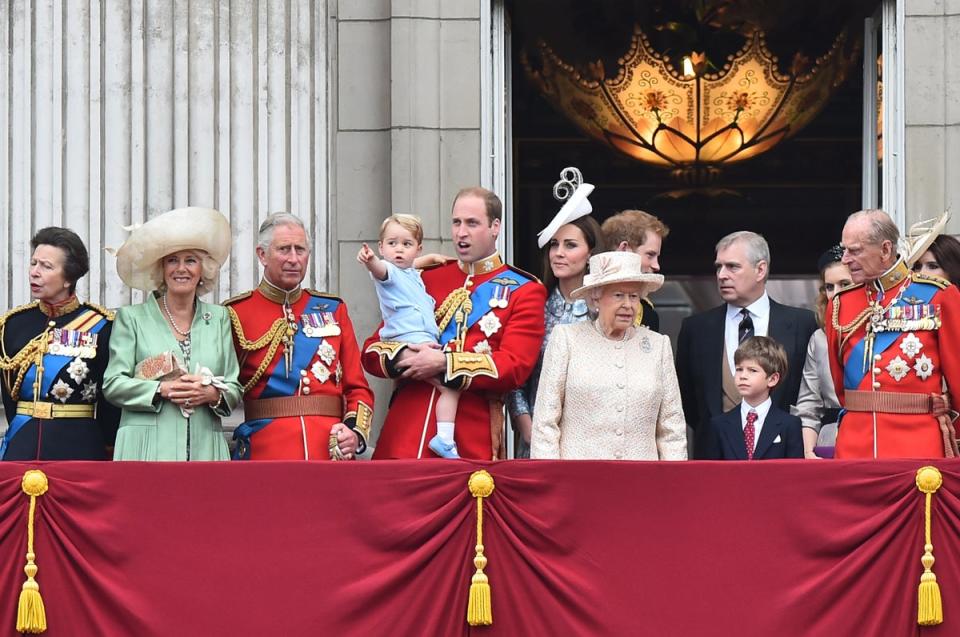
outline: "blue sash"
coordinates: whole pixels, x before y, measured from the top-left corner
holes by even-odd
[[[43,355],[43,376],[40,383],[40,394],[32,397],[32,401],[39,401],[48,394],[52,385],[62,370],[70,364],[75,357],[47,353]],[[0,445],[0,458],[3,458],[9,443],[24,425],[34,418],[24,414],[15,414],[9,425],[6,433]],[[37,368],[34,363],[28,368],[21,385],[21,397],[25,388],[29,388],[32,392],[36,377]],[[106,317],[102,319],[86,332],[96,334],[107,324]]]
[[[267,380],[266,386],[259,397],[264,399],[269,398],[296,396],[301,381],[300,370],[308,369],[316,353],[321,339],[306,336],[302,328],[297,330],[294,336],[294,350],[289,377],[286,372],[286,367],[282,361],[278,361]],[[258,419],[244,422],[235,429],[233,439],[238,442],[232,457],[236,460],[246,460],[250,458],[251,437],[271,423],[274,419]],[[322,297],[312,297],[301,314],[326,312],[334,313],[340,305],[339,300]]]
[[[858,388],[866,374],[863,362],[867,339],[863,338],[853,348],[844,365],[844,389],[854,390]],[[890,305],[887,309],[895,306],[902,307],[912,305],[903,301],[904,297],[911,297],[911,300],[918,300],[925,304],[929,303],[939,288],[932,284],[914,281],[910,284],[896,303]],[[873,350],[875,354],[880,354],[897,341],[904,332],[896,331],[877,333],[874,340]],[[868,361],[869,366],[873,367],[873,361]]]
[[[507,270],[500,275],[477,286],[470,295],[472,310],[466,321],[466,329],[470,329],[487,313],[491,310],[490,301],[498,291],[508,287],[510,295],[523,285],[530,282],[530,279],[512,270]],[[451,320],[439,338],[439,343],[444,346],[456,337],[457,325],[455,320]],[[512,279],[512,283],[503,283],[507,279]]]

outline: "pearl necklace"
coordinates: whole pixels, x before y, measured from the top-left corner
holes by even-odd
[[[171,325],[176,333],[181,336],[187,338],[190,334],[189,330],[185,331],[181,330],[175,321],[168,307],[166,299],[165,293],[162,297],[162,307],[165,314]]]

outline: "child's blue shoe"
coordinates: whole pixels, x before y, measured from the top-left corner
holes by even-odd
[[[449,443],[441,439],[439,435],[435,435],[430,441],[428,446],[431,451],[443,458],[456,459],[460,458],[455,443]]]

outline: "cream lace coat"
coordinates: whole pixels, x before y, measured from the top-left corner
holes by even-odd
[[[687,460],[686,428],[669,338],[643,327],[636,329],[625,341],[613,341],[603,336],[593,321],[556,326],[546,349],[533,416],[531,457],[547,459]]]

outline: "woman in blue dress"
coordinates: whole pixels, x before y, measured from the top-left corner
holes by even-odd
[[[517,437],[514,458],[529,458],[532,416],[544,354],[552,329],[557,325],[579,322],[591,318],[586,301],[582,299],[571,300],[570,293],[581,286],[590,256],[605,251],[600,225],[590,214],[593,210],[588,198],[594,187],[583,182],[579,170],[568,168],[561,173],[561,181],[554,186],[554,196],[565,203],[547,227],[538,234],[538,245],[543,251],[543,282],[549,293],[544,311],[545,333],[537,363],[525,384],[508,395],[507,405]]]

